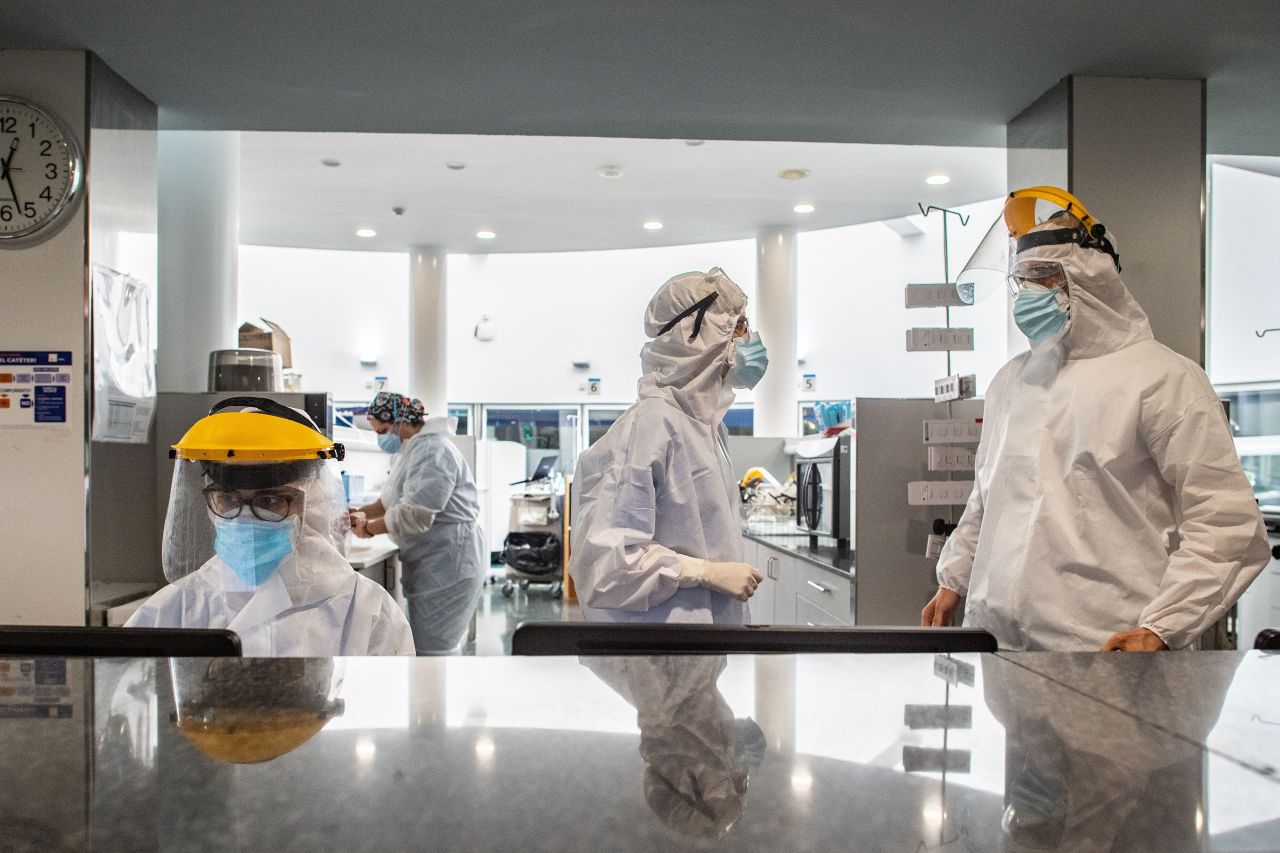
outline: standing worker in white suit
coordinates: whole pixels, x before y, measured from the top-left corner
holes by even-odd
[[[763,576],[744,561],[737,483],[728,455],[723,417],[734,399],[734,388],[753,388],[766,371],[767,353],[757,334],[750,333],[745,314],[747,297],[720,268],[675,276],[663,285],[649,303],[644,321],[648,341],[643,348],[639,399],[601,439],[579,457],[574,482],[576,501],[569,568],[587,619],[620,622],[745,623],[746,605]]]
[[[1146,315],[1122,282],[1114,239],[1074,196],[1054,187],[1036,187],[1012,192],[1003,213],[958,280],[971,281],[985,269],[1006,277],[1015,297],[1014,318],[1032,346],[999,371],[988,390],[974,488],[955,533],[946,542],[936,571],[940,589],[921,614],[924,626],[950,625],[963,596],[966,625],[991,631],[1003,649],[1149,651],[1187,647],[1226,613],[1269,560],[1269,543],[1251,488],[1242,471],[1220,400],[1200,367],[1154,340]]]
[[[370,405],[367,418],[382,450],[393,456],[391,470],[378,501],[352,512],[351,520],[355,535],[366,538],[386,532],[399,548],[403,571],[403,585],[416,648],[419,655],[451,654],[457,650],[478,604],[488,564],[484,533],[479,524],[478,491],[468,463],[449,438],[451,431],[447,416],[428,417],[420,400],[381,391]]]

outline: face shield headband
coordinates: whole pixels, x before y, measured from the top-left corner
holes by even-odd
[[[1111,257],[1118,273],[1121,269],[1120,259],[1111,242],[1106,236],[1105,226],[1097,222],[1090,229],[1081,224],[1072,227],[1054,228],[1030,232],[1016,239],[1016,254],[1020,255],[1024,252],[1048,245],[1077,244],[1084,248],[1102,252]],[[1050,218],[1049,222],[1056,218],[1071,216],[1064,211]]]

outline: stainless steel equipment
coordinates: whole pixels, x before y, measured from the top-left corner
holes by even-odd
[[[209,358],[208,392],[283,392],[283,371],[281,354],[272,350],[241,348],[212,351]]]
[[[834,437],[802,441],[797,445],[796,466],[797,499],[796,522],[798,528],[811,534],[828,536],[836,539],[841,548],[847,548],[850,540],[852,508],[851,501],[851,434],[845,433]]]

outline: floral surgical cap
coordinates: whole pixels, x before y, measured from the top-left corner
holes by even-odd
[[[386,423],[406,423],[412,425],[419,425],[425,422],[426,414],[424,405],[421,401],[407,396],[384,391],[378,393],[368,408],[369,418]]]

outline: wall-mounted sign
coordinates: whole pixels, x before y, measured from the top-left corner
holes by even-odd
[[[0,349],[0,429],[13,428],[28,428],[66,426],[69,391],[72,381],[72,354],[68,351],[21,351]]]

